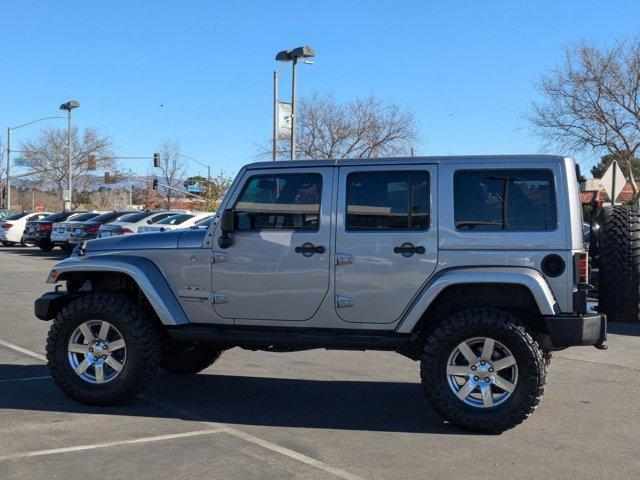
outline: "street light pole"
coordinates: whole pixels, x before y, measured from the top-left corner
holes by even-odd
[[[11,211],[11,187],[10,183],[11,167],[10,155],[11,149],[11,128],[7,126],[7,155],[6,178],[6,191],[5,195],[6,199],[6,208]]]
[[[291,124],[290,147],[290,159],[294,161],[295,155],[295,134],[296,114],[295,110],[296,90],[296,66],[299,58],[305,59],[315,57],[315,51],[310,46],[303,46],[294,49],[281,51],[276,56],[276,61],[287,62],[292,62],[292,81],[291,104]],[[275,158],[275,137],[274,139],[274,160]]]
[[[68,200],[65,201],[64,208],[66,210],[71,210],[73,205],[72,200],[72,191],[73,186],[72,183],[73,179],[72,168],[72,159],[71,128],[71,110],[80,106],[79,102],[75,100],[70,100],[59,107],[67,112],[67,122],[68,126],[67,137],[67,156],[68,178]]]
[[[291,105],[291,124],[290,147],[290,159],[293,160],[295,159],[295,137],[296,115],[295,111],[296,91],[296,73],[297,57],[293,57],[292,62],[292,82]]]
[[[6,208],[10,210],[11,202],[11,193],[10,189],[11,177],[11,135],[12,131],[20,128],[28,126],[32,124],[51,119],[62,119],[66,117],[55,116],[51,116],[38,119],[13,127],[7,127],[7,159],[6,176],[7,174],[6,183],[6,202],[7,200]]]
[[[71,109],[67,109],[67,124],[68,128],[67,135],[67,152],[68,174],[68,208],[65,208],[65,210],[72,210],[72,162],[71,158],[72,154],[71,139]]]
[[[275,162],[277,159],[277,135],[278,113],[278,70],[274,70],[273,73],[273,137],[272,141],[273,145],[272,156],[272,160]]]

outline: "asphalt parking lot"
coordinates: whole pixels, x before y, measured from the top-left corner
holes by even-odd
[[[50,380],[43,356],[48,324],[33,317],[33,299],[49,289],[42,279],[61,254],[34,249],[0,248],[0,479],[78,479],[93,476],[112,479],[277,478],[366,478],[389,479],[426,478],[486,478],[621,479],[636,478],[640,468],[640,328],[611,325],[608,352],[586,347],[559,352],[553,359],[545,395],[539,408],[526,423],[499,436],[468,434],[441,421],[426,402],[418,382],[418,364],[396,354],[375,352],[329,352],[318,350],[287,354],[229,350],[216,364],[199,375],[184,378],[159,373],[149,390],[130,405],[116,408],[91,408],[78,405],[63,395]]]

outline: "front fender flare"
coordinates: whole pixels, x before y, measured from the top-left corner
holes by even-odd
[[[64,280],[65,274],[71,273],[94,272],[115,272],[127,275],[133,279],[144,294],[160,320],[165,325],[180,325],[189,323],[188,319],[170,286],[156,265],[151,261],[142,257],[119,255],[101,255],[92,257],[71,257],[55,265],[53,269],[58,273],[55,278],[50,275],[47,279],[46,283],[55,283],[60,280]]]
[[[527,288],[531,293],[542,315],[553,315],[559,313],[559,309],[553,293],[545,279],[538,271],[531,268],[521,267],[479,267],[477,268],[449,269],[441,271],[432,277],[422,289],[406,312],[396,331],[400,333],[410,333],[432,303],[447,287],[464,284],[510,284],[521,285]]]

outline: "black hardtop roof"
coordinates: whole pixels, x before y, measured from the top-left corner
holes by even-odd
[[[520,154],[518,155],[481,155],[459,156],[433,156],[378,158],[354,159],[303,160],[266,161],[262,162],[257,162],[246,165],[245,169],[283,168],[337,166],[357,166],[372,165],[426,163],[436,164],[457,163],[513,163],[547,161],[553,161],[558,162],[563,161],[566,157],[555,155],[544,155],[538,154],[524,155]]]

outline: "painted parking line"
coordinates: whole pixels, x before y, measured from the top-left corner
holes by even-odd
[[[6,455],[0,456],[0,462],[4,461],[51,455],[104,448],[129,445],[149,443],[189,437],[208,435],[219,433],[223,433],[224,429],[217,429],[211,429],[194,431],[181,433],[139,438],[130,440],[125,440],[85,445],[81,445],[69,447],[20,453]]]
[[[51,379],[53,378],[49,375],[45,375],[47,376],[40,376],[28,377],[9,379],[4,379],[0,380],[0,383],[14,382],[31,381],[38,380]]]
[[[0,345],[1,345],[19,352],[32,357],[40,360],[44,362],[48,362],[45,356],[24,348],[9,342],[0,339]]]
[[[222,423],[208,422],[194,412],[154,398],[145,394],[139,396],[145,400],[166,410],[173,412],[183,418],[190,418],[213,428],[201,431],[214,433],[223,432],[241,439],[315,468],[345,480],[362,480],[362,478],[346,470],[332,466],[314,458],[237,429]],[[34,452],[19,453],[14,455],[0,456],[0,461],[17,458],[26,458],[32,456],[49,455],[87,449],[86,447],[101,448],[105,446],[115,446],[110,444],[95,444],[95,446],[80,446]],[[6,347],[41,360],[46,361],[44,356],[9,342],[0,339],[0,344]],[[144,443],[141,441],[158,441],[148,439],[166,439],[172,435],[117,442],[109,442],[118,445],[125,445],[131,443]],[[188,434],[175,434],[179,436],[188,436]]]

